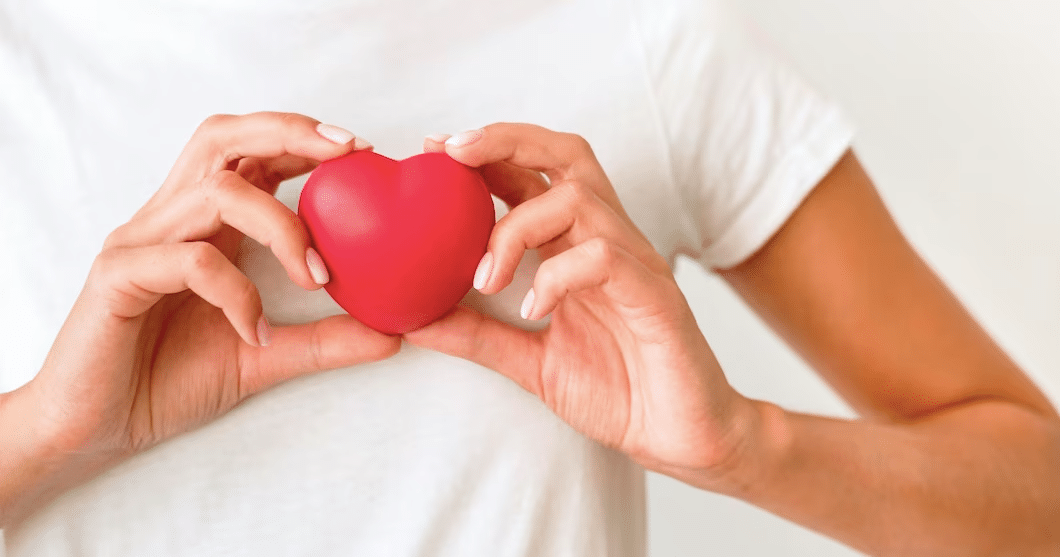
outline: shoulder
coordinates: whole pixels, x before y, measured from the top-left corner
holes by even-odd
[[[735,7],[721,0],[670,0],[652,3],[648,0],[629,0],[633,28],[642,42],[647,76],[666,137],[674,181],[700,234],[697,257],[708,267],[725,268],[743,260],[764,243],[848,148],[853,130],[837,106],[808,82],[762,32]]]

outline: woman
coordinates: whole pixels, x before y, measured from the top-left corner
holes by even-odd
[[[24,46],[8,57],[23,96],[4,98],[4,113],[24,143],[5,145],[6,225],[24,235],[13,258],[29,267],[6,280],[25,319],[19,352],[3,372],[34,376],[0,405],[4,520],[11,554],[640,554],[643,550],[642,466],[751,502],[874,554],[1048,552],[1056,510],[1057,416],[1042,395],[979,328],[902,239],[849,149],[850,129],[834,108],[784,69],[715,3],[631,4],[563,3],[469,4],[464,12],[416,4],[320,3],[307,6],[223,4],[146,10],[133,3],[26,7],[9,14]],[[370,141],[393,155],[430,130],[463,129],[481,121],[531,121],[585,137],[509,123],[425,140],[424,145],[484,171],[493,193],[513,209],[499,220],[466,305],[406,338],[406,348],[342,315],[318,287],[328,279],[292,212],[299,185],[281,181]],[[731,390],[669,272],[678,253],[718,271],[867,418],[843,422],[791,413]],[[167,177],[158,174],[205,108],[249,115],[210,118],[196,131]],[[291,109],[356,127],[357,135],[300,115],[254,112],[262,108]]]

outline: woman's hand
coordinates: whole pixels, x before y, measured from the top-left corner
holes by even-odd
[[[193,135],[162,187],[130,221],[112,232],[94,263],[84,287],[37,377],[27,387],[35,396],[36,436],[47,441],[51,455],[76,455],[83,460],[110,462],[213,420],[253,394],[300,375],[387,357],[398,350],[400,339],[376,333],[345,314],[313,323],[272,329],[264,316],[258,290],[232,263],[244,234],[272,250],[294,282],[306,289],[318,289],[329,277],[299,218],[272,195],[280,182],[313,169],[319,162],[370,145],[345,131],[296,114],[260,113],[243,116],[212,116]]]
[[[475,287],[485,294],[497,293],[509,284],[526,249],[538,249],[543,261],[523,304],[522,317],[535,320],[551,315],[550,323],[541,331],[524,331],[462,306],[432,324],[404,336],[409,342],[474,361],[503,373],[534,394],[577,430],[609,447],[620,449],[647,467],[687,479],[694,470],[700,483],[721,479],[741,455],[746,431],[754,420],[754,406],[729,386],[681,293],[668,264],[631,221],[588,144],[582,138],[529,125],[497,124],[450,138],[432,137],[425,144],[426,150],[443,151],[462,163],[481,168],[491,191],[513,208],[495,227],[475,278]]]

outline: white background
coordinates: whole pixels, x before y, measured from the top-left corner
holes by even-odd
[[[1060,401],[1060,104],[1060,4],[1054,0],[897,0],[879,1],[823,0],[742,0],[738,3],[815,84],[842,104],[859,129],[855,148],[906,235],[973,313],[1056,402]],[[667,478],[652,476],[649,481],[651,550],[654,556],[857,556],[857,552],[742,503],[691,489]],[[735,386],[749,396],[771,400],[792,409],[847,416],[850,411],[729,292],[722,282],[685,263],[677,274],[701,325]]]

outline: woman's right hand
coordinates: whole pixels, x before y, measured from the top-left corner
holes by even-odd
[[[159,191],[129,221],[110,234],[93,265],[85,285],[53,345],[39,374],[24,388],[8,395],[24,397],[19,405],[32,412],[32,423],[21,423],[23,440],[32,439],[39,454],[46,455],[53,473],[75,476],[108,467],[122,458],[215,419],[255,393],[301,375],[388,357],[398,351],[401,339],[377,333],[345,314],[309,324],[271,328],[264,316],[258,290],[232,262],[244,234],[271,249],[294,282],[309,290],[327,282],[327,273],[300,219],[272,195],[280,181],[309,171],[321,161],[371,146],[346,131],[297,114],[259,113],[244,116],[217,116],[207,119],[194,134]],[[0,501],[10,511],[13,501]]]

